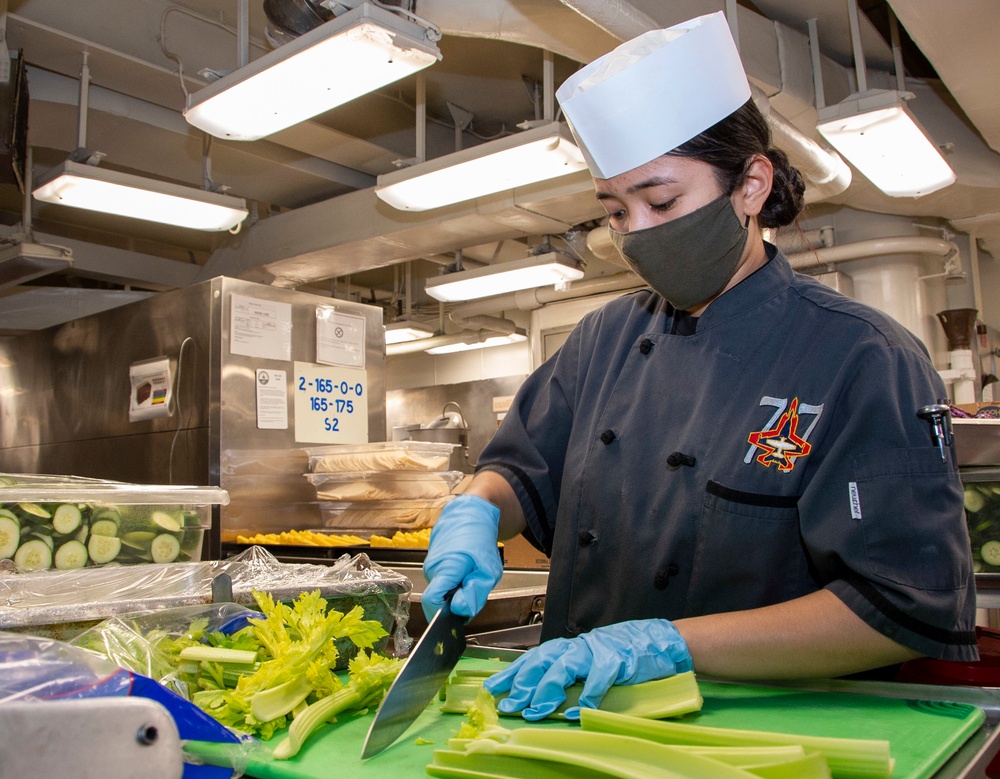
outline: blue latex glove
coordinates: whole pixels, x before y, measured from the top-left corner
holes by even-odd
[[[497,546],[500,509],[487,501],[474,495],[459,495],[448,502],[441,512],[432,530],[423,568],[428,584],[421,596],[422,607],[428,622],[441,607],[447,593],[459,586],[451,601],[451,613],[471,619],[483,608],[490,592],[500,580],[503,569]]]
[[[568,719],[579,719],[580,707],[597,708],[611,686],[637,683],[667,677],[693,669],[693,662],[685,642],[671,622],[659,618],[622,622],[598,628],[571,639],[553,639],[531,649],[502,671],[488,678],[483,685],[493,695],[509,691],[509,695],[497,704],[502,713],[522,712],[522,718],[531,721],[543,719],[553,713],[566,699],[565,688],[580,680],[586,679],[578,706],[568,708],[563,714]]]

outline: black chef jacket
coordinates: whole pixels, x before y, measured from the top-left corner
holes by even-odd
[[[650,289],[626,295],[583,318],[559,351],[526,380],[495,436],[481,454],[479,468],[498,472],[510,482],[523,508],[530,540],[551,557],[542,639],[573,635],[617,621],[655,617],[672,619],[767,606],[827,588],[875,630],[926,655],[955,660],[975,660],[975,587],[961,484],[952,450],[943,459],[918,409],[945,397],[945,389],[922,344],[895,320],[794,271],[778,249],[768,244],[769,263],[707,306],[692,335],[675,334],[673,308]]]

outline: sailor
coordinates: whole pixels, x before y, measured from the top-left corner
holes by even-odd
[[[804,183],[783,152],[771,147],[768,126],[754,100],[725,18],[720,12],[639,36],[575,73],[556,93],[590,169],[615,245],[648,288],[621,297],[583,318],[560,350],[525,381],[498,431],[483,452],[471,487],[447,504],[435,526],[425,564],[424,610],[431,616],[453,588],[452,611],[472,617],[503,574],[496,541],[522,534],[551,558],[541,643],[485,684],[492,693],[509,692],[500,709],[540,720],[563,703],[565,686],[586,679],[580,706],[597,706],[610,685],[635,683],[688,670],[729,679],[832,677],[880,668],[922,655],[961,661],[976,659],[974,578],[960,481],[952,448],[944,456],[917,411],[947,395],[923,345],[895,320],[796,272],[761,232],[793,223],[803,206]]]

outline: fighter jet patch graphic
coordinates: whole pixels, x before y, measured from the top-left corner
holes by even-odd
[[[794,468],[797,458],[804,457],[810,453],[812,445],[799,435],[798,430],[800,419],[798,398],[794,398],[788,408],[781,413],[776,423],[772,420],[773,427],[751,433],[748,438],[751,447],[748,457],[757,448],[756,461],[768,468],[775,464],[779,471],[786,472]],[[804,435],[808,434],[808,429]]]

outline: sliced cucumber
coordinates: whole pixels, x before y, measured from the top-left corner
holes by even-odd
[[[117,536],[119,526],[116,522],[110,519],[102,518],[93,521],[90,528],[90,532],[94,535],[112,536]]]
[[[86,542],[90,529],[86,523],[82,523],[75,535],[74,539],[82,543]]]
[[[20,521],[18,517],[14,512],[9,509],[5,508],[0,508],[0,517],[7,517],[16,521],[20,524]]]
[[[18,549],[21,540],[19,524],[16,519],[6,516],[0,516],[0,559],[8,559],[12,557]]]
[[[91,535],[87,544],[87,548],[91,561],[96,564],[105,564],[110,562],[117,557],[121,549],[121,540],[115,537],[96,535]]]
[[[148,550],[153,540],[158,534],[151,531],[131,531],[126,533],[122,537],[122,541],[125,545],[134,549]]]
[[[12,477],[5,475],[0,475],[0,486],[13,486],[17,484],[16,480]]]
[[[52,565],[52,551],[49,546],[39,539],[31,539],[20,545],[14,556],[14,562],[18,571],[25,572],[48,570]]]
[[[81,541],[74,540],[70,540],[60,546],[55,552],[54,558],[55,568],[61,570],[79,569],[85,567],[88,561],[88,554],[87,549]]]
[[[102,520],[108,520],[113,522],[117,525],[120,525],[121,521],[121,516],[118,510],[112,507],[105,507],[96,511],[92,517],[93,521]]]
[[[19,503],[18,505],[26,514],[45,519],[51,518],[51,513],[43,507],[35,503]]]
[[[36,527],[33,532],[30,533],[26,540],[36,539],[47,545],[50,550],[54,550],[54,541],[52,537],[51,532],[45,533],[38,532]]]
[[[980,552],[982,559],[987,565],[994,566],[1000,566],[1000,541],[995,540],[991,540],[982,545]]]
[[[151,515],[151,520],[154,525],[162,530],[176,533],[182,529],[182,523],[174,516],[162,511],[154,511]]]
[[[55,532],[63,535],[67,535],[75,532],[79,527],[82,521],[82,513],[79,507],[75,504],[60,504],[54,511],[52,515],[52,526]]]
[[[177,559],[180,552],[180,543],[176,536],[169,533],[163,533],[154,538],[150,547],[150,552],[153,562],[158,563],[170,563]]]
[[[965,487],[964,500],[964,504],[967,511],[974,513],[982,509],[985,504],[985,499],[982,493],[974,487],[970,485]]]

